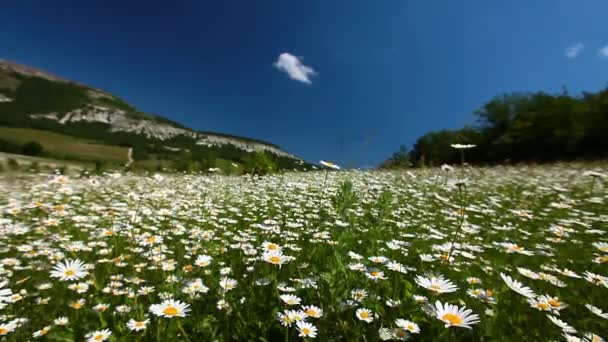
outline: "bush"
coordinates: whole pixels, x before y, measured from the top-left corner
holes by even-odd
[[[44,150],[43,146],[40,143],[31,141],[23,145],[21,149],[21,153],[25,155],[32,156],[38,156],[42,154]]]
[[[7,162],[7,166],[12,170],[16,170],[19,169],[19,164],[16,159],[10,158]]]

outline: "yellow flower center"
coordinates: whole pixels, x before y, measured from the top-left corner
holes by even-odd
[[[149,243],[152,243],[156,241],[156,238],[153,236],[150,237],[145,240]]]
[[[370,275],[375,277],[379,275],[379,272],[377,271],[372,271],[371,270]]]
[[[360,313],[360,317],[363,318],[364,318],[364,319],[369,317],[369,313],[366,311],[364,311]]]
[[[75,271],[71,269],[66,270],[64,273],[66,276],[73,276],[75,275]]]
[[[436,291],[440,290],[441,288],[441,286],[437,284],[432,284],[430,287],[431,290]]]
[[[275,244],[268,244],[267,247],[268,250],[277,250],[278,248],[279,247]]]
[[[135,327],[139,328],[144,327],[144,322],[136,322],[135,325]]]
[[[275,264],[280,263],[281,259],[279,256],[273,256],[269,257],[269,259],[270,262]]]
[[[104,335],[100,334],[97,334],[94,338],[94,340],[99,341],[103,340],[104,339]]]
[[[560,307],[561,305],[561,304],[558,300],[552,299],[547,302],[553,307]]]
[[[0,335],[4,335],[8,333],[9,332],[8,329],[7,329],[0,327]]]
[[[170,306],[163,310],[163,313],[168,316],[174,316],[178,314],[178,310],[174,307]]]
[[[461,325],[463,321],[461,317],[457,315],[451,313],[447,313],[442,316],[442,320],[449,322],[450,325],[458,326]]]
[[[548,310],[549,306],[547,303],[538,303],[537,306],[538,307],[543,310]]]
[[[311,309],[307,309],[305,312],[308,316],[315,316],[316,314],[316,312],[315,311]]]
[[[306,327],[305,327],[301,329],[301,331],[303,335],[307,335],[311,333],[311,329],[310,329]]]

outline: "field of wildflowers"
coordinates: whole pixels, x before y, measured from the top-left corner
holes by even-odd
[[[438,341],[600,341],[608,335],[608,219],[607,166],[603,164],[558,164],[550,166],[436,169],[405,171],[362,171],[291,173],[260,177],[110,174],[85,178],[56,175],[14,176],[0,180],[0,339],[11,341],[42,339],[57,341],[289,341],[304,340],[337,341],[415,340]]]

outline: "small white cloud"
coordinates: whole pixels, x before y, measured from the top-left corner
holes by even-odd
[[[604,58],[608,58],[608,45],[605,46],[599,50],[599,55]]]
[[[568,58],[574,58],[578,56],[582,51],[584,47],[584,44],[580,42],[577,43],[567,48],[565,52],[565,56]]]
[[[312,84],[311,77],[317,74],[314,69],[310,67],[303,64],[300,59],[295,56],[288,53],[281,53],[274,65],[275,67],[284,72],[288,74],[291,79],[310,84]]]

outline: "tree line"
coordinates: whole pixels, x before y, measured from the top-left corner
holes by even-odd
[[[451,147],[452,144],[473,144],[477,146],[466,151],[466,161],[475,164],[492,164],[510,162],[545,162],[582,159],[600,159],[608,157],[608,87],[598,92],[584,92],[577,96],[572,96],[565,90],[558,94],[549,94],[544,92],[503,94],[490,100],[474,113],[477,123],[459,129],[432,131],[418,138],[409,151],[403,146],[379,166],[383,168],[392,168],[406,166],[435,166],[443,164],[460,163],[461,152]]]

